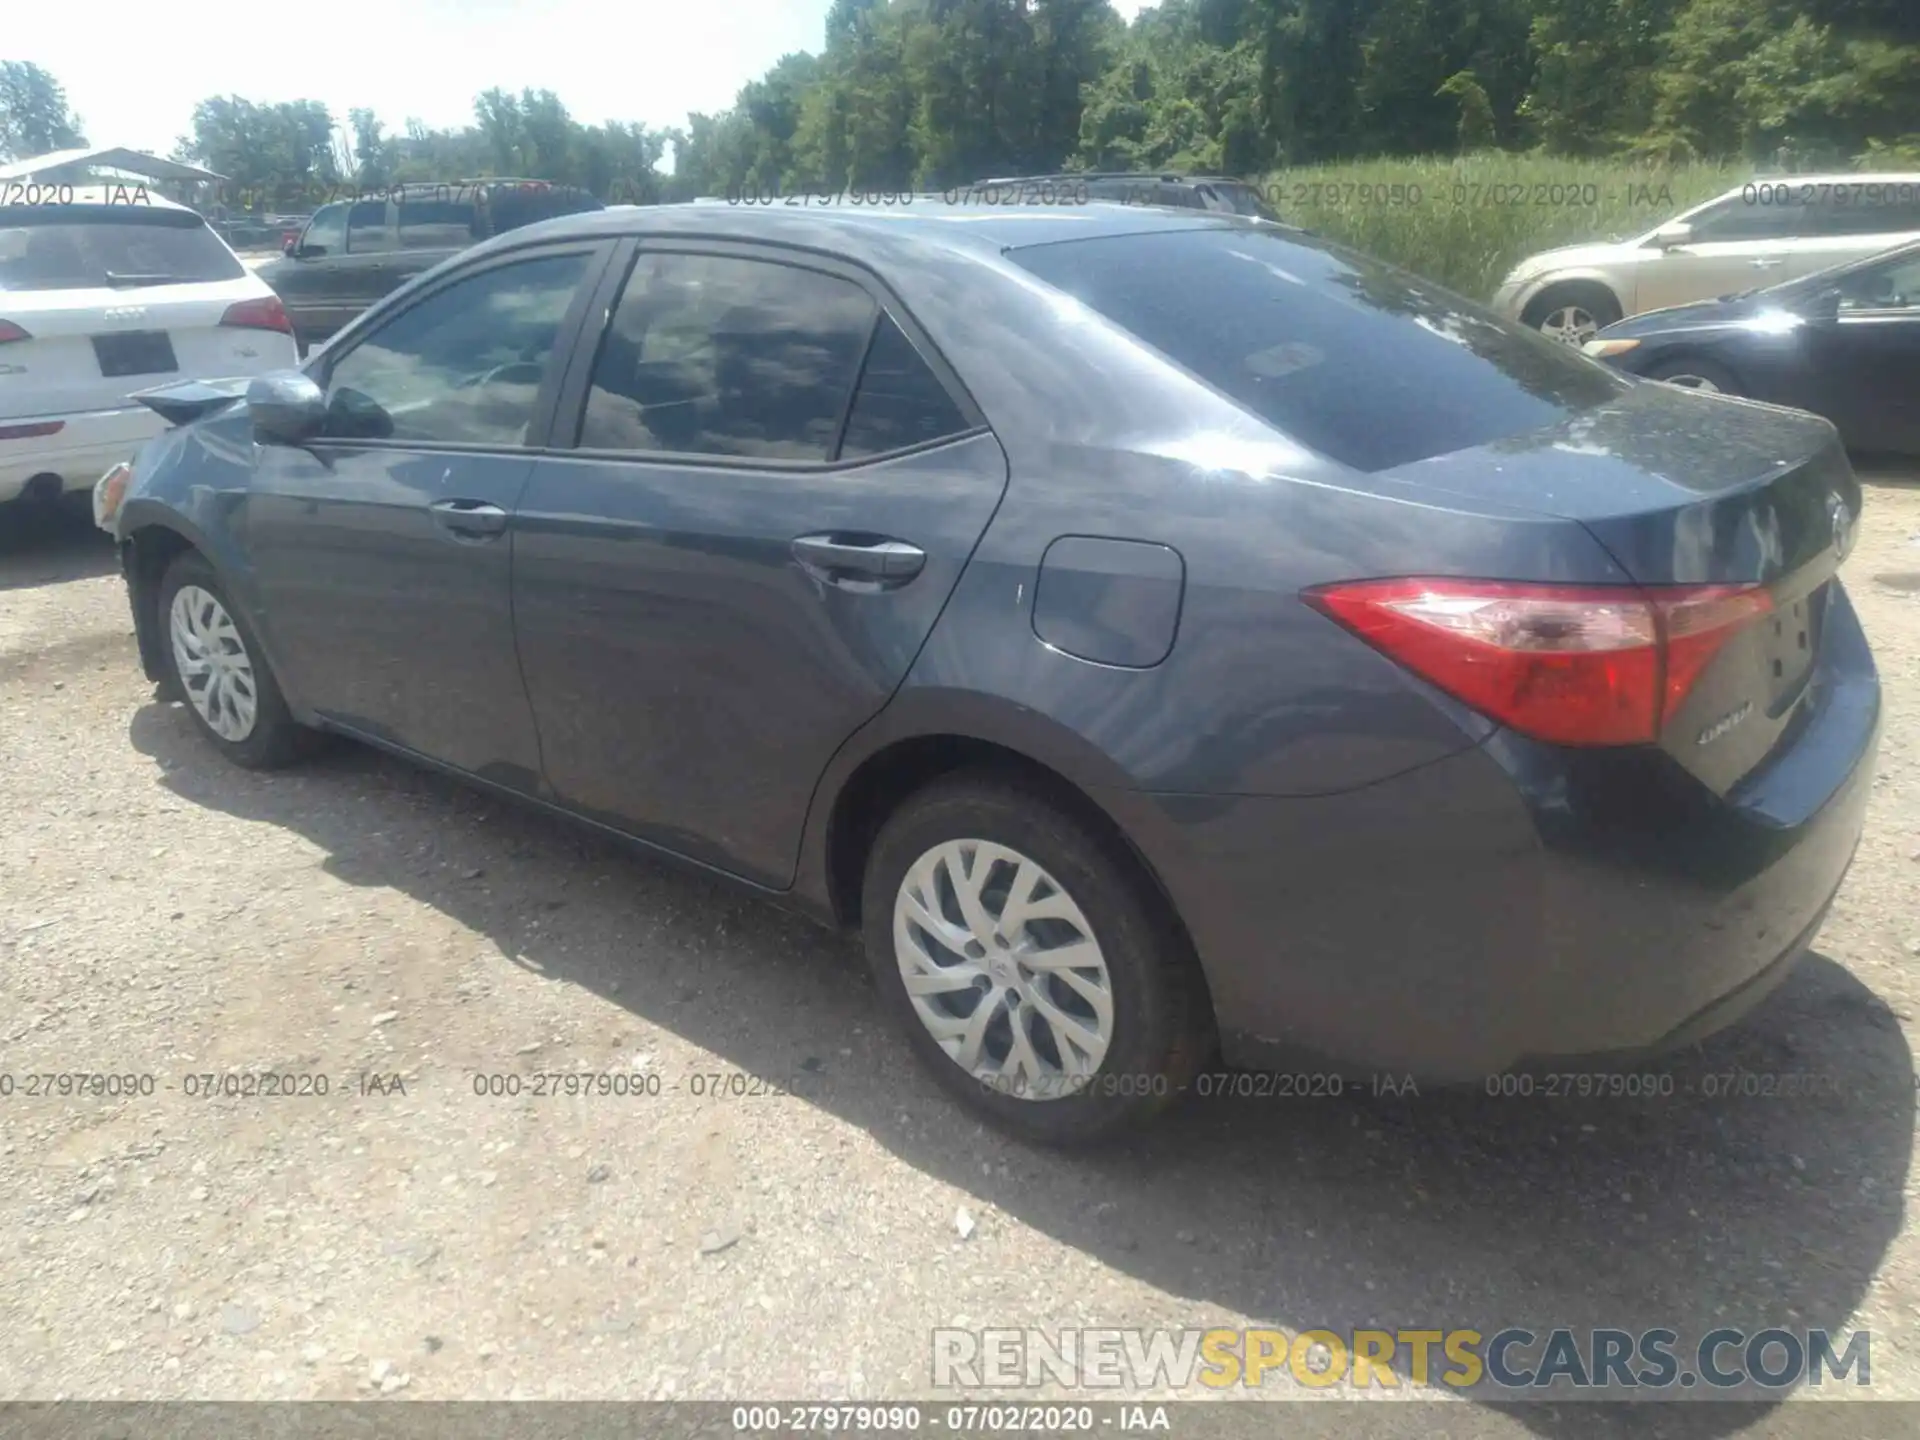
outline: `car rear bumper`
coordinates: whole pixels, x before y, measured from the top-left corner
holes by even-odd
[[[1103,794],[1159,872],[1197,945],[1212,993],[1226,1060],[1235,1065],[1401,1073],[1436,1082],[1475,1080],[1527,1062],[1640,1055],[1692,1041],[1734,1019],[1782,978],[1812,939],[1847,870],[1863,824],[1880,724],[1880,686],[1856,619],[1842,598],[1823,641],[1821,665],[1791,740],[1733,794],[1718,798],[1657,750],[1566,752],[1500,732],[1483,745],[1359,791],[1310,799]]]
[[[0,422],[0,429],[58,423],[61,428],[53,434],[19,439],[0,439],[0,503],[16,498],[34,477],[48,473],[59,477],[61,491],[89,489],[102,473],[118,462],[131,460],[145,442],[167,428],[165,420],[143,405],[115,409],[44,416],[11,417]]]

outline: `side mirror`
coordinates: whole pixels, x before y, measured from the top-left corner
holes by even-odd
[[[256,439],[262,443],[302,444],[322,432],[327,418],[325,394],[313,380],[298,370],[282,370],[255,377],[249,384],[245,399],[252,417]]]
[[[1662,226],[1653,233],[1652,242],[1655,247],[1664,250],[1688,244],[1692,237],[1693,227],[1687,222],[1673,222]]]

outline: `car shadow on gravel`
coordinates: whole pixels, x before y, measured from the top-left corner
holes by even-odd
[[[1184,1301],[1190,1324],[1230,1323],[1240,1313],[1290,1329],[1584,1329],[1677,1330],[1682,1370],[1693,1369],[1690,1346],[1715,1327],[1839,1330],[1848,1324],[1900,1227],[1914,1127],[1914,1065],[1895,1015],[1845,968],[1817,953],[1739,1029],[1643,1070],[1661,1096],[1607,1100],[1456,1093],[1388,1096],[1350,1085],[1339,1098],[1188,1100],[1156,1127],[1113,1148],[1061,1157],[1005,1139],[965,1118],[917,1068],[880,1009],[854,942],[690,873],[358,746],[269,777],[236,770],[210,752],[179,708],[153,703],[134,716],[132,742],[159,765],[159,782],[186,801],[294,831],[323,850],[327,872],[350,885],[395,888],[470,928],[554,983],[577,985],[771,1083],[803,1079],[813,1103],[868,1132],[902,1161],[969,1194],[983,1229],[1011,1218]],[[1746,1405],[1501,1405],[1493,1407],[1540,1435],[1723,1435],[1766,1415]]]
[[[0,504],[0,592],[36,587],[116,573],[117,558],[112,539],[92,524],[91,513],[66,502],[55,505],[14,501]]]

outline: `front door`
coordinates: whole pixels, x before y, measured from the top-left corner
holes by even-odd
[[[515,518],[515,613],[522,662],[543,742],[547,777],[558,800],[627,832],[773,887],[790,884],[812,791],[835,750],[891,697],[931,629],[1005,489],[1006,457],[952,376],[886,293],[860,273],[775,247],[713,247],[711,253],[645,248],[625,283],[590,375],[571,377],[561,416],[578,418],[578,448],[540,458]]]
[[[269,630],[291,689],[326,719],[501,783],[537,789],[539,747],[515,656],[511,612],[511,514],[532,468],[530,446],[542,439],[566,344],[605,251],[576,243],[512,257],[449,278],[317,366],[330,408],[326,432],[308,447],[261,446],[244,526]]]
[[[1920,253],[1910,250],[1893,259],[1852,272],[1840,284],[1837,314],[1806,327],[1812,370],[1827,388],[1828,403],[1822,410],[1837,424],[1849,446],[1862,451],[1920,450]]]

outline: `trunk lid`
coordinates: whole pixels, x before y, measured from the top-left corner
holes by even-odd
[[[1499,502],[1579,521],[1632,579],[1646,586],[1761,586],[1771,601],[1770,611],[1730,632],[1662,732],[1661,745],[1699,779],[1724,794],[1762,762],[1791,731],[1815,670],[1831,588],[1862,510],[1860,486],[1832,425],[1806,413],[1648,382],[1636,384],[1615,400],[1536,431],[1396,468],[1370,478],[1383,484]]]
[[[0,357],[18,369],[0,389],[0,416],[59,415],[124,407],[131,392],[187,376],[224,376],[255,373],[287,360],[292,348],[278,332],[221,325],[231,305],[259,297],[258,288],[244,280],[195,284],[0,293],[0,316],[26,331],[31,338],[9,342]]]

